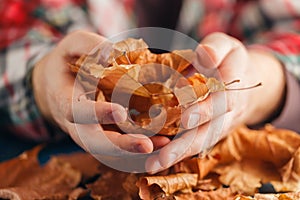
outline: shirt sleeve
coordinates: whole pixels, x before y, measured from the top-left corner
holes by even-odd
[[[278,114],[268,122],[279,128],[285,128],[293,130],[300,133],[300,103],[299,105],[300,97],[300,34],[293,32],[285,32],[282,31],[278,32],[270,32],[264,35],[262,40],[263,42],[262,46],[258,45],[257,48],[263,48],[268,51],[269,51],[281,62],[285,69],[285,76],[286,80],[285,95],[284,101],[282,105],[281,110],[276,111]]]
[[[62,134],[59,130],[52,126],[44,120],[38,109],[34,98],[31,81],[31,77],[34,64],[51,49],[52,45],[51,43],[34,44],[27,44],[20,41],[10,46],[6,49],[2,50],[0,54],[2,64],[1,67],[1,81],[0,94],[1,98],[0,103],[0,108],[1,116],[0,125],[8,131],[16,135],[21,138],[36,141],[43,141],[48,140]]]
[[[299,125],[300,117],[300,107],[299,103],[300,99],[300,41],[300,34],[296,33],[280,33],[270,36],[270,42],[268,42],[267,47],[271,49],[274,54],[281,62],[285,66],[286,70],[286,96],[283,108],[279,116],[272,122],[275,126],[284,128],[288,128],[298,132],[300,132],[300,123]]]
[[[35,18],[30,18],[32,22],[25,25],[21,24],[18,26],[3,24],[0,23],[0,35],[7,39],[13,37],[13,31],[22,31],[23,35],[13,40],[7,45],[0,48],[0,125],[2,130],[6,130],[5,133],[12,133],[19,137],[38,142],[52,139],[66,135],[62,131],[45,120],[41,114],[36,104],[32,88],[31,78],[34,65],[38,61],[50,51],[63,36],[72,31],[80,29],[89,30],[93,29],[89,22],[87,14],[84,10],[84,6],[71,3],[59,5],[37,5],[28,16]]]
[[[300,99],[300,86],[299,82],[290,72],[286,72],[286,95],[284,104],[281,112],[279,116],[272,121],[272,124],[276,127],[284,128],[293,130],[299,133],[300,133],[300,127],[299,123],[300,119],[300,107],[299,103]]]

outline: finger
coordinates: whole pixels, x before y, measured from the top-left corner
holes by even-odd
[[[122,134],[112,131],[105,131],[106,136],[111,140],[111,142],[118,146],[123,150],[135,153],[151,153],[153,150],[153,144],[151,140],[147,136],[139,134]]]
[[[181,120],[182,126],[187,129],[191,129],[201,125],[225,113],[230,111],[230,107],[227,102],[226,97],[227,99],[227,94],[224,92],[218,92],[216,93],[210,94],[205,100],[195,104],[185,110],[182,115]]]
[[[86,99],[83,99],[79,101],[77,100],[73,101],[73,111],[72,115],[68,116],[67,115],[67,119],[71,122],[80,123],[92,123],[109,124],[123,122],[127,119],[127,112],[125,108],[118,104],[100,101],[94,101]]]
[[[198,130],[199,128],[195,128],[187,132],[180,137],[176,139],[171,142],[166,146],[162,148],[159,154],[158,161],[163,168],[169,167],[183,159],[188,156],[191,156],[192,154],[196,154],[200,152],[205,149],[204,146],[205,138],[207,135],[205,130],[201,135]],[[205,126],[200,129],[203,129],[207,127]]]
[[[151,156],[146,160],[145,165],[146,172],[150,174],[154,174],[158,172],[162,171],[168,167],[166,167],[164,168],[159,161],[159,155],[153,155]]]
[[[197,128],[194,129],[189,131],[180,137],[173,140],[167,145],[161,149],[158,155],[154,155],[148,158],[146,162],[146,167],[145,167],[148,173],[155,173],[159,171],[163,170],[171,166],[175,163],[178,162],[184,158],[184,156],[187,156],[191,154],[192,149],[191,147],[193,143],[195,143],[196,138],[198,139],[197,142],[202,141],[197,134]],[[199,146],[199,150],[201,146],[201,144],[200,143]]]
[[[149,153],[153,151],[153,145],[151,140],[147,137],[143,135],[135,134],[121,134],[117,132],[111,131],[104,131],[99,125],[89,124],[90,125],[84,124],[77,124],[69,123],[68,130],[72,139],[84,149],[88,152],[105,156],[109,156],[118,157],[125,155],[129,155],[128,152],[137,153]]]
[[[171,142],[161,149],[158,155],[153,156],[146,161],[146,167],[147,171],[154,173],[161,170],[165,169],[182,160],[187,157],[193,156],[210,148],[218,142],[224,135],[224,131],[228,129],[224,129],[224,125],[228,124],[228,114],[219,117],[201,126],[191,130],[185,133],[181,136],[171,141]]]
[[[58,50],[59,50],[66,56],[80,56],[84,54],[89,54],[94,52],[92,51],[96,49],[94,48],[108,43],[108,40],[100,35],[97,34],[92,32],[84,31],[74,31],[74,32],[70,34],[61,41],[58,46]]]
[[[150,138],[153,144],[154,148],[154,150],[157,150],[168,144],[170,141],[171,140],[167,137],[163,136],[154,136],[150,137]]]
[[[220,33],[216,32],[218,33],[213,33],[205,37],[201,42],[196,49],[197,60],[197,64],[195,65],[196,69],[198,66],[202,66],[208,68],[214,68],[218,67],[225,57],[232,51],[237,48],[243,48],[243,46],[240,41],[223,33]]]
[[[56,97],[60,113],[63,117],[70,122],[89,124],[93,123],[108,124],[116,123],[125,121],[127,117],[127,112],[124,107],[118,104],[114,103],[99,101],[94,101],[87,99],[87,97],[83,95],[84,91],[82,85],[77,82],[70,81],[68,82],[60,83],[57,88],[54,92],[54,96]],[[59,86],[64,84],[64,87]],[[55,81],[59,82],[60,80]]]

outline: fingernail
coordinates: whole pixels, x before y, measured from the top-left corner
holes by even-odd
[[[200,115],[197,113],[191,113],[191,115],[189,117],[188,123],[188,127],[189,129],[192,128],[196,127],[199,123],[200,119]]]

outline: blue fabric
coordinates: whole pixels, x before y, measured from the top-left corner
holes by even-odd
[[[38,144],[36,143],[30,142],[21,140],[11,135],[1,131],[0,138],[0,161],[4,161],[14,157],[18,155],[24,151],[32,148],[36,145]]]
[[[38,143],[26,141],[20,139],[8,134],[1,133],[0,136],[0,162],[10,159],[17,156],[23,152],[32,148],[40,144],[44,144],[45,146],[41,151],[39,154],[39,160],[43,165],[50,157],[51,156],[57,154],[65,153],[69,153],[79,151],[84,151],[68,137],[60,140],[58,141],[54,141],[46,143]]]

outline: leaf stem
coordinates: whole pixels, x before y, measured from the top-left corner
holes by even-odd
[[[127,52],[125,51],[124,50],[123,54],[127,60],[127,62],[131,65],[132,64],[130,60],[127,55]]]
[[[224,83],[225,86],[232,85],[230,84],[236,83],[241,81],[238,79],[235,80],[231,81],[227,83]]]
[[[251,89],[257,87],[262,86],[262,83],[260,82],[255,85],[250,86],[241,88],[226,88],[225,86],[225,90],[233,91],[236,90],[244,90]],[[227,84],[224,85],[227,86]]]

